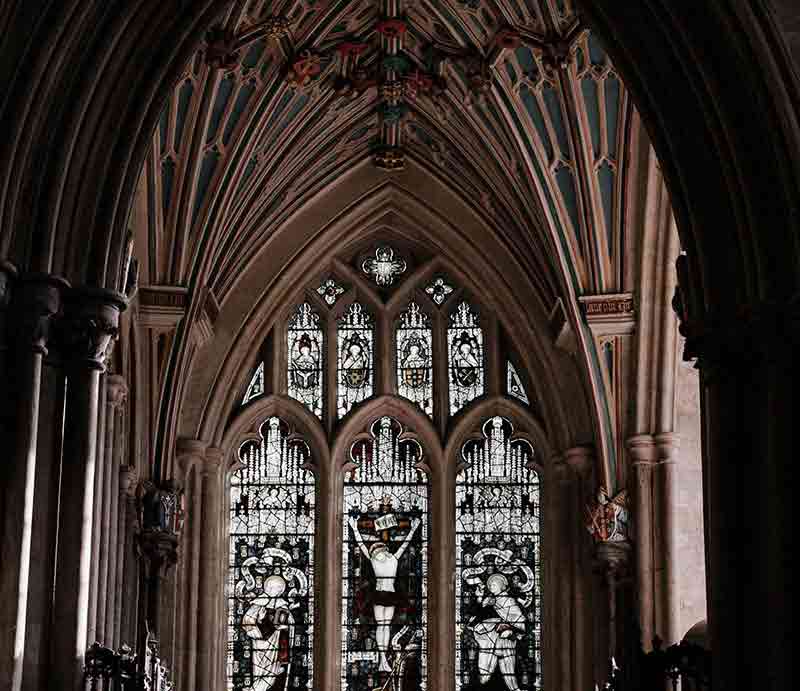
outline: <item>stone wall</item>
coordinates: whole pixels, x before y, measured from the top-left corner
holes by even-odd
[[[681,438],[681,447],[679,452],[677,538],[678,569],[680,588],[680,629],[682,635],[697,622],[706,618],[706,593],[702,485],[701,430],[698,371],[686,363],[680,363],[677,368],[676,387],[676,426]]]

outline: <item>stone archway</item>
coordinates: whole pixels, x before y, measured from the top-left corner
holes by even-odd
[[[797,408],[796,371],[798,263],[798,96],[796,83],[778,32],[758,2],[678,6],[665,0],[636,3],[587,2],[584,10],[604,37],[640,107],[662,161],[687,254],[688,270],[682,288],[690,346],[701,359],[703,394],[711,639],[717,655],[714,684],[723,689],[766,682],[775,689],[789,686],[789,576],[791,471],[787,463],[793,452],[792,412]],[[4,28],[2,74],[7,85],[0,116],[5,135],[0,153],[0,215],[3,231],[0,252],[26,272],[43,271],[63,275],[75,284],[117,290],[128,213],[135,184],[161,104],[184,63],[229,3],[210,1],[177,5],[144,0],[113,8],[98,0],[90,2],[10,2],[0,12],[0,23]],[[755,521],[746,510],[755,496],[772,497]],[[29,440],[15,443],[15,457],[25,458],[31,450]],[[88,442],[80,440],[75,455],[91,455]]]

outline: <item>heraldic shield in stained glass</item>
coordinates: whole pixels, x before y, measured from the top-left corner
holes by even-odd
[[[507,419],[495,415],[483,424],[483,439],[469,441],[462,449],[464,466],[456,478],[456,622],[457,626],[456,691],[513,691],[540,688],[541,652],[541,593],[539,576],[540,542],[539,482],[537,472],[530,466],[534,450],[526,440],[514,438],[513,427]]]
[[[406,311],[401,314],[397,330],[396,342],[397,346],[397,377],[398,393],[416,404],[429,416],[433,417],[433,379],[432,334],[427,316],[415,302],[411,302]]]
[[[352,467],[345,475],[343,502],[342,635],[341,688],[350,691],[373,691],[377,690],[415,691],[426,688],[427,668],[428,489],[426,476],[417,466],[422,457],[422,449],[416,441],[402,438],[402,428],[396,420],[383,416],[372,424],[370,439],[357,441],[351,448]]]
[[[484,393],[483,333],[478,323],[477,316],[467,302],[461,302],[451,316],[448,331],[449,382],[450,414],[454,415],[470,402]]]
[[[337,371],[338,375],[337,406],[339,417],[342,418],[351,410],[354,405],[370,397],[373,392],[373,371],[372,367],[373,349],[373,325],[372,318],[359,303],[353,303],[338,321],[338,356]]]
[[[309,447],[301,440],[290,436],[288,426],[277,417],[271,417],[261,426],[261,441],[247,441],[239,450],[241,466],[231,477],[230,500],[230,538],[228,584],[229,612],[228,616],[227,687],[230,691],[307,691],[313,688],[313,654],[315,491],[313,474],[306,469],[310,461]]]
[[[288,395],[305,405],[318,418],[322,418],[323,406],[323,333],[319,325],[319,316],[308,303],[302,303],[289,321],[287,332],[288,360]]]

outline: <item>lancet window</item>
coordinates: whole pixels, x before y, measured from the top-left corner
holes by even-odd
[[[389,682],[404,688],[425,688],[427,669],[428,489],[426,474],[419,468],[423,448],[414,439],[401,439],[401,424],[389,416],[382,416],[372,424],[370,439],[355,441],[350,452],[350,466],[344,475],[342,577],[342,690],[371,691]]]
[[[510,421],[500,416],[493,416],[483,424],[481,439],[467,441],[462,450],[462,467],[456,478],[456,628],[459,633],[456,645],[456,689],[479,689],[496,680],[497,688],[515,689],[540,687],[541,661],[540,508],[538,475],[533,463],[533,447],[527,440],[516,438]]]
[[[313,685],[315,488],[309,447],[302,439],[292,435],[286,423],[273,415],[261,425],[259,441],[247,441],[239,450],[240,466],[230,478],[230,522],[228,588],[228,630],[227,673],[228,689],[235,691],[246,689],[311,689]]]

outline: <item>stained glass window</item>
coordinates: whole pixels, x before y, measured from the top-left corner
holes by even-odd
[[[310,462],[310,451],[305,442],[291,435],[286,424],[277,417],[269,417],[260,428],[261,440],[244,443],[239,452],[241,467],[231,476],[230,503],[230,538],[228,584],[229,611],[228,616],[227,687],[230,691],[279,689],[287,691],[313,688],[315,487],[313,475],[307,468]]]
[[[341,689],[351,691],[373,691],[377,689],[425,689],[427,676],[428,491],[426,475],[417,467],[422,457],[422,449],[416,441],[402,437],[402,426],[394,419],[384,416],[373,422],[370,439],[355,442],[350,453],[353,466],[345,475],[343,499],[343,548]]]
[[[406,310],[400,316],[396,334],[397,379],[398,393],[416,404],[429,416],[433,416],[433,374],[432,333],[427,315],[421,311],[416,302],[411,302]]]
[[[425,288],[425,292],[437,306],[441,306],[454,289],[450,282],[443,276],[436,276]]]
[[[320,419],[323,411],[323,356],[324,336],[319,324],[319,316],[308,303],[302,303],[289,321],[287,333],[288,359],[288,395],[303,404]]]
[[[328,306],[333,306],[341,295],[345,292],[345,287],[339,284],[334,278],[330,277],[317,287],[317,292],[324,300]]]
[[[516,398],[529,406],[529,399],[522,382],[512,362],[507,360],[507,393],[511,396]]]
[[[359,303],[353,303],[338,321],[338,357],[337,370],[338,374],[337,405],[339,417],[344,417],[354,405],[370,397],[373,392],[373,347],[374,335],[372,318]]]
[[[254,399],[264,394],[265,390],[265,369],[264,362],[261,362],[258,366],[246,390],[245,396],[242,401],[242,405],[245,405]]]
[[[456,483],[456,691],[516,690],[541,687],[541,622],[539,478],[531,465],[534,450],[527,440],[515,438],[512,423],[497,415],[484,423],[482,439],[468,441],[462,449],[463,469],[458,473]]]
[[[374,258],[371,257],[366,259],[362,262],[362,271],[366,274],[371,276],[377,286],[386,287],[391,286],[396,277],[405,272],[407,268],[407,264],[405,260],[395,257],[395,252],[393,248],[386,246],[381,246],[376,249]]]
[[[478,322],[477,315],[467,302],[461,302],[451,315],[448,331],[448,357],[450,414],[454,415],[467,404],[484,393],[484,377],[483,334]]]

